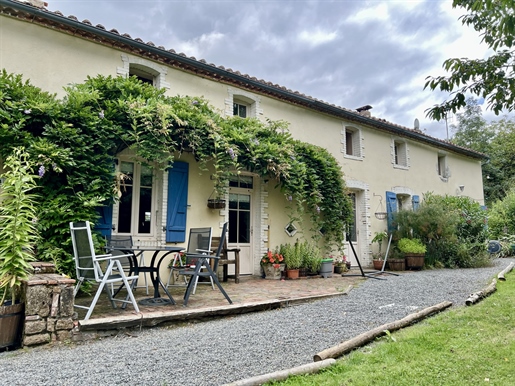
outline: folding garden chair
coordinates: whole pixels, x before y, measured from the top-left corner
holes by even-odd
[[[167,287],[170,286],[170,281],[174,271],[181,271],[188,267],[191,267],[195,265],[196,259],[187,257],[190,255],[203,254],[211,254],[212,227],[204,227],[202,228],[190,228],[187,250],[185,251],[186,259],[184,265],[180,256],[178,253],[172,261],[172,265],[170,268],[170,273],[168,278]],[[184,275],[184,286],[189,283]],[[194,294],[197,283],[195,283],[195,288],[193,292]]]
[[[116,301],[124,303],[132,303],[136,312],[140,312],[138,306],[131,289],[129,281],[136,280],[138,275],[131,275],[127,276],[124,271],[120,258],[127,257],[131,255],[115,255],[110,254],[100,255],[96,255],[94,247],[90,225],[88,221],[84,222],[70,222],[70,226],[76,270],[77,282],[74,292],[75,297],[84,281],[94,282],[99,284],[98,288],[90,305],[84,306],[75,304],[76,307],[88,310],[84,320],[88,320],[90,317],[102,291],[105,290],[113,308],[116,308]],[[115,299],[108,285],[112,283],[116,283],[123,284],[127,291],[129,300]],[[107,266],[104,271],[101,266],[105,262]],[[113,272],[115,266],[117,271]]]
[[[126,274],[130,276],[134,273],[133,260],[134,257],[130,258],[134,253],[129,251],[124,251],[122,248],[126,247],[130,249],[133,245],[133,240],[131,235],[109,235],[105,237],[106,241],[106,251],[114,256],[119,256],[119,259]],[[113,284],[110,285],[113,291],[113,297],[117,294],[123,286],[122,284],[115,293],[113,289]],[[117,270],[116,264],[113,268],[113,270]]]
[[[195,261],[195,265],[194,269],[184,269],[179,271],[179,274],[191,276],[184,297],[184,305],[186,306],[190,295],[195,289],[199,277],[209,277],[214,289],[214,285],[215,283],[229,303],[232,304],[231,300],[221,285],[219,281],[216,273],[220,259],[221,254],[223,249],[224,243],[219,243],[219,247],[218,247],[215,255],[201,254],[187,254],[187,259]],[[227,230],[228,224],[226,221],[223,226],[220,238],[222,240],[225,238]],[[210,264],[210,259],[215,260],[212,268]]]

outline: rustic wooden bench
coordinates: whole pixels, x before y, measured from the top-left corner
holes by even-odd
[[[240,249],[236,248],[228,249],[226,240],[224,240],[224,246],[221,253],[221,258],[218,265],[222,266],[223,272],[223,277],[222,281],[227,283],[228,279],[228,264],[235,264],[235,271],[234,275],[235,283],[239,284],[240,278],[240,254],[239,256]],[[214,251],[218,248],[220,241],[220,237],[212,237],[211,247]],[[229,259],[229,252],[234,254],[232,259]]]

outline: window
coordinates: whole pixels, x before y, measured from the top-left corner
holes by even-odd
[[[231,176],[229,182],[229,186],[231,187],[235,187],[249,189],[253,189],[253,177],[248,175],[240,175],[236,176]]]
[[[243,104],[238,103],[234,103],[233,106],[233,114],[234,116],[238,116],[242,118],[247,118],[247,106]]]
[[[239,116],[243,118],[260,118],[263,114],[260,104],[261,100],[260,97],[249,92],[238,89],[232,87],[228,87],[228,96],[225,100],[225,116]]]
[[[437,170],[438,174],[442,180],[446,181],[449,176],[449,172],[447,166],[447,156],[443,154],[439,154],[438,157],[437,166]]]
[[[122,66],[117,67],[117,74],[124,77],[135,76],[144,82],[148,83],[159,89],[170,89],[170,85],[166,80],[166,75],[168,71],[167,67],[143,58],[138,57],[134,57],[130,55],[121,54]]]
[[[343,133],[343,140],[342,138],[343,146],[343,151],[346,157],[353,158],[362,158],[361,143],[361,133],[359,129],[352,127],[345,127]]]
[[[405,141],[399,140],[393,140],[393,146],[392,144],[393,150],[392,154],[393,156],[393,163],[395,167],[406,168],[408,168],[408,155],[407,144]]]
[[[153,171],[149,166],[143,165],[133,162],[121,161],[119,165],[119,170],[121,174],[120,192],[121,196],[119,202],[117,224],[116,229],[117,233],[142,234],[150,235],[152,232],[152,215],[154,184]]]
[[[138,67],[137,65],[130,65],[129,70],[129,76],[135,76],[141,81],[148,84],[153,85],[155,84],[155,76],[149,70],[142,67]]]

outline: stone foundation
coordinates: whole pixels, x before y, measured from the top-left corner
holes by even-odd
[[[23,346],[32,346],[50,343],[58,341],[63,341],[70,340],[72,336],[72,331],[77,323],[77,317],[74,311],[74,298],[73,293],[75,280],[56,274],[53,264],[37,262],[33,264],[35,274],[29,279],[26,286],[25,303],[25,321],[23,335]]]

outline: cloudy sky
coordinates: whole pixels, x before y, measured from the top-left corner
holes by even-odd
[[[487,49],[480,45],[480,37],[474,30],[461,24],[458,17],[466,12],[462,9],[452,9],[452,0],[395,0],[375,1],[353,0],[217,0],[46,0],[50,11],[60,10],[65,16],[74,15],[80,20],[88,19],[93,25],[102,24],[107,30],[115,28],[119,31],[185,54],[278,84],[332,104],[352,109],[369,104],[373,115],[404,126],[413,127],[414,119],[418,117],[421,129],[431,136],[446,139],[446,122],[433,122],[426,118],[426,109],[444,100],[446,96],[423,88],[427,76],[443,75],[442,62],[449,57],[483,58]],[[499,119],[492,115],[485,114],[486,119]]]

